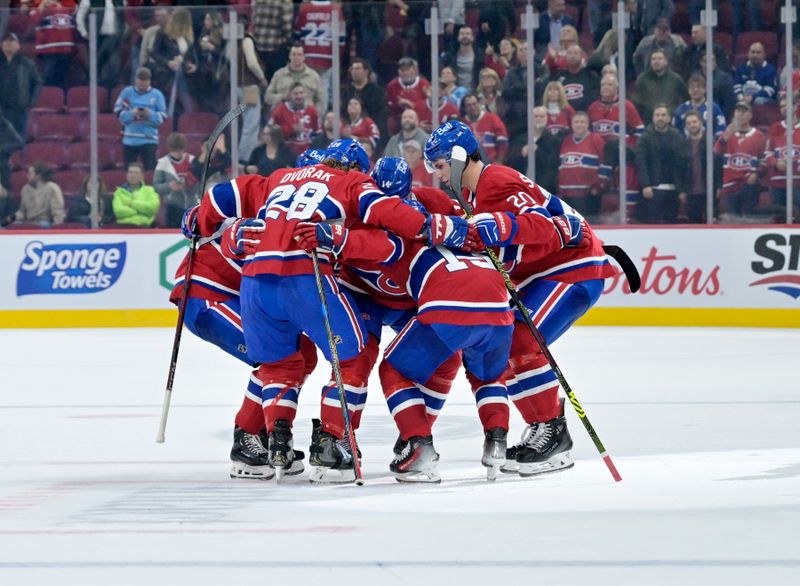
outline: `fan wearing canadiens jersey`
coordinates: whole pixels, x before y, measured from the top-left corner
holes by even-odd
[[[230,456],[231,462],[230,474],[232,478],[269,479],[275,475],[267,448],[285,442],[282,436],[289,432],[288,426],[277,425],[268,436],[265,428],[261,397],[274,398],[280,389],[267,385],[259,378],[257,365],[248,356],[243,330],[239,293],[241,281],[241,262],[224,256],[220,247],[222,230],[218,230],[218,235],[201,242],[195,251],[192,263],[192,272],[185,301],[186,305],[184,323],[188,330],[200,338],[216,346],[255,369],[250,375],[243,403],[235,418],[234,441]],[[317,360],[316,347],[306,336],[301,336],[300,350],[304,360],[304,381],[315,368]],[[170,301],[178,306],[183,298],[188,260],[188,252],[176,271],[175,284],[170,295]],[[185,211],[181,226],[184,236],[190,239],[195,235],[199,204]],[[292,420],[297,398],[288,396],[278,401],[277,408],[286,412],[277,419]],[[304,468],[302,462],[304,455],[300,450],[294,450],[292,463],[285,473],[292,475],[301,473]]]
[[[463,147],[469,157],[460,180],[466,200],[476,215],[470,222],[477,227],[481,238],[487,246],[497,247],[524,304],[529,309],[533,322],[549,345],[556,340],[599,299],[605,278],[615,273],[603,250],[601,241],[576,211],[517,171],[500,165],[486,165],[481,160],[477,142],[468,127],[458,122],[449,122],[440,126],[426,142],[425,163],[439,180],[449,184],[451,152],[455,146]],[[544,355],[517,314],[510,361],[515,377],[508,384],[509,396],[528,425],[521,442],[508,450],[508,464],[502,469],[525,476],[571,467],[573,462],[570,452],[572,445],[559,397],[557,378]]]
[[[431,427],[433,421],[428,415],[425,387],[440,367],[451,361],[454,354],[461,352],[476,399],[486,438],[483,465],[498,469],[505,462],[506,438],[508,427],[508,401],[503,375],[506,370],[514,321],[502,277],[485,258],[450,250],[442,246],[430,247],[419,241],[407,241],[384,231],[362,226],[354,226],[329,239],[323,226],[301,223],[304,247],[310,249],[320,246],[333,252],[341,262],[352,265],[356,272],[379,271],[402,289],[416,304],[416,314],[406,324],[387,348],[379,370],[385,397],[400,432],[400,450],[389,467],[399,481],[439,482],[438,457],[433,446]],[[377,169],[378,184],[389,191],[403,190],[408,194],[411,173],[401,159],[382,159]],[[441,205],[434,196],[429,198],[433,205]],[[409,205],[420,206],[418,201],[409,201]]]
[[[322,163],[301,169],[279,169],[255,189],[255,179],[245,177],[212,189],[202,203],[198,215],[198,225],[201,236],[211,235],[227,218],[239,218],[223,233],[222,250],[228,256],[244,260],[241,299],[245,339],[249,357],[261,363],[258,377],[266,384],[281,385],[283,390],[264,409],[266,429],[271,433],[276,423],[271,406],[288,393],[296,393],[302,379],[304,362],[299,349],[299,334],[306,333],[330,361],[330,354],[311,256],[297,245],[293,232],[298,222],[306,220],[342,221],[355,218],[410,238],[427,238],[434,244],[463,242],[470,230],[464,220],[420,213],[396,198],[386,197],[363,172],[369,167],[366,154],[356,141],[345,139],[332,142]],[[327,298],[329,319],[334,332],[346,389],[358,395],[367,382],[361,378],[360,356],[365,346],[364,327],[348,294],[340,289],[333,278],[329,255],[320,255],[321,285]],[[339,444],[344,434],[344,423],[340,414],[335,421],[323,421],[321,429],[315,430],[310,461],[321,479],[326,476],[326,469],[347,470],[346,450]],[[322,400],[339,402],[338,388],[332,387]],[[284,468],[292,463],[287,459],[272,464]],[[358,398],[348,394],[348,404],[359,404]],[[353,481],[350,470],[349,477],[342,474],[341,481]]]

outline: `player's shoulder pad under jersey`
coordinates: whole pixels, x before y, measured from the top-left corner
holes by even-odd
[[[521,192],[533,197],[534,205],[546,206],[551,194],[536,184],[529,178],[515,169],[501,165],[489,165],[483,170],[478,185],[478,197],[481,202],[485,202],[501,200],[507,201],[516,207],[527,207],[533,202],[528,198],[522,197]],[[486,208],[486,203],[482,203],[482,207]]]
[[[424,186],[412,188],[413,194],[429,213],[437,213],[449,215],[460,215],[464,212],[456,200],[450,197],[443,191],[436,188]]]

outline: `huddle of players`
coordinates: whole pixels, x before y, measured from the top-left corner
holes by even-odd
[[[236,417],[230,476],[265,479],[303,472],[304,453],[293,448],[292,430],[300,387],[316,365],[316,347],[331,359],[310,252],[317,253],[352,426],[357,430],[366,400],[368,377],[377,361],[382,327],[389,326],[398,334],[387,347],[379,367],[382,390],[399,432],[390,469],[399,481],[440,482],[432,428],[461,363],[465,367],[485,433],[482,461],[492,479],[497,469],[526,476],[572,467],[571,443],[555,374],[516,310],[512,310],[502,276],[480,251],[494,246],[544,339],[551,344],[599,299],[605,277],[614,274],[598,239],[577,211],[509,167],[483,164],[471,129],[459,122],[446,122],[431,135],[425,147],[425,165],[441,181],[449,185],[452,148],[463,147],[469,158],[460,179],[472,218],[439,189],[411,187],[411,172],[404,159],[380,158],[370,176],[368,156],[355,140],[335,140],[324,153],[306,151],[298,160],[298,169],[279,169],[268,177],[246,176],[213,187],[184,217],[184,234],[201,236],[193,266],[187,299],[186,325],[190,331],[253,366],[243,403]],[[314,420],[309,458],[312,482],[353,482],[352,452],[346,433],[338,388],[332,378],[322,389],[320,418]],[[527,424],[519,444],[507,447],[510,398]],[[171,299],[177,303],[182,295],[186,258],[179,269]]]

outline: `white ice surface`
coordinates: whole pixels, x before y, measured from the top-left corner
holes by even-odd
[[[306,474],[283,483],[229,480],[227,460],[233,421],[247,377],[247,368],[188,333],[184,334],[165,445],[154,443],[173,334],[167,329],[0,331],[0,586],[110,585],[114,586],[296,584],[448,584],[731,585],[800,585],[800,376],[800,332],[790,330],[575,328],[552,350],[625,480],[615,485],[575,414],[568,412],[577,461],[573,470],[531,479],[504,476],[489,485],[479,461],[482,438],[471,393],[461,374],[434,432],[444,482],[438,486],[399,485],[387,469],[396,432],[374,379],[359,439],[364,456],[366,486],[311,487]],[[306,449],[325,371],[320,365],[304,391],[295,432],[297,446]],[[512,415],[512,436],[521,433],[521,419]]]

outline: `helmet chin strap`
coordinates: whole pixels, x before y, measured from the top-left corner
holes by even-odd
[[[462,177],[467,161],[467,154],[465,149],[461,146],[456,145],[452,147],[450,155],[451,156],[450,165],[450,184],[460,204],[466,209],[462,194]]]

